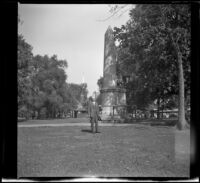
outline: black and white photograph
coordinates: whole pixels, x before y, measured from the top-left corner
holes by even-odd
[[[127,178],[131,177],[148,178],[155,177],[190,178],[190,166],[191,142],[190,137],[191,119],[191,4],[53,4],[26,4],[18,3],[17,66],[17,87],[18,93],[17,100],[18,104],[17,116],[17,175],[19,179],[46,177],[64,178],[68,177],[81,178]]]

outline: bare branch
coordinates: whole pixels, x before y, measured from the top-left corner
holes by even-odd
[[[129,8],[125,10],[117,17],[120,17],[125,13],[131,9]]]
[[[121,11],[119,10],[121,10],[127,6],[128,5],[124,5],[120,7],[119,6],[118,10],[114,11],[114,13],[110,16],[105,19],[99,20],[96,21],[106,21],[111,18],[119,12]]]

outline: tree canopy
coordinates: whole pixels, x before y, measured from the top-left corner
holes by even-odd
[[[42,56],[40,55],[32,55],[32,46],[27,43],[21,34],[18,37],[18,112],[20,117],[24,115],[28,118],[36,116],[39,118],[53,118],[60,117],[65,114],[72,110],[76,109],[79,103],[81,102],[85,105],[87,98],[87,84],[70,84],[66,83],[67,77],[65,70],[68,66],[68,65],[66,60],[59,60],[56,54],[50,57],[47,55]],[[81,99],[81,95],[83,96]]]
[[[190,90],[190,31],[190,6],[182,4],[166,4],[162,5],[150,4],[145,4],[143,5],[138,5],[130,10],[130,18],[128,22],[120,28],[115,27],[114,30],[115,38],[119,44],[118,49],[118,64],[119,68],[118,75],[129,75],[131,78],[126,86],[128,92],[127,95],[127,100],[130,105],[134,104],[139,108],[147,107],[150,103],[156,100],[159,108],[160,103],[165,103],[176,94],[183,98],[179,98],[179,112],[182,111],[179,120],[183,114],[184,102],[184,91],[186,96]],[[183,116],[181,121],[184,121]]]

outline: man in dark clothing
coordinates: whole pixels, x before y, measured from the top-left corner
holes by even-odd
[[[99,111],[99,107],[97,103],[91,98],[90,98],[88,106],[88,114],[90,118],[91,125],[91,129],[94,134],[95,132],[96,130],[96,133],[98,133],[98,123]],[[94,124],[95,126],[95,131],[94,130]]]

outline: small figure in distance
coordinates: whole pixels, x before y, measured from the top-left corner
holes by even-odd
[[[96,133],[101,133],[98,131],[98,127],[99,111],[99,107],[95,100],[91,97],[89,99],[88,109],[88,113],[90,120],[91,125],[91,129],[92,133],[95,133],[96,130]],[[94,126],[95,124],[95,128],[94,130]]]

